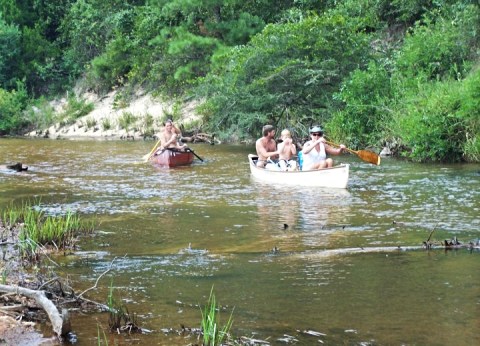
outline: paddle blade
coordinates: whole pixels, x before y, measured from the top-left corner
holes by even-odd
[[[150,158],[159,144],[161,143],[161,139],[160,138],[150,152],[142,157],[142,160],[145,162],[147,162]]]
[[[355,151],[355,152],[359,158],[366,162],[368,162],[375,165],[380,165],[381,160],[380,156],[373,152],[365,150],[358,150],[360,151]]]

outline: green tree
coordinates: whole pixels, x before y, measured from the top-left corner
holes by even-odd
[[[8,24],[0,17],[0,87],[4,88],[11,87],[15,81],[15,72],[13,68],[14,63],[19,56],[20,52],[19,46],[21,34],[17,26]]]
[[[385,128],[387,123],[391,117],[391,111],[389,108],[392,96],[392,89],[390,81],[390,75],[383,65],[372,61],[366,70],[355,70],[343,84],[339,92],[334,95],[334,98],[342,102],[344,106],[339,110],[334,112],[332,118],[327,122],[326,127],[329,135],[348,144],[349,146],[358,148],[370,145],[377,145],[385,134]]]
[[[332,96],[348,73],[366,62],[368,38],[361,32],[356,31],[354,23],[341,15],[327,14],[323,16],[311,16],[297,23],[289,23],[281,25],[269,25],[246,46],[236,48],[213,59],[213,71],[205,80],[201,92],[209,100],[205,108],[212,130],[233,128],[229,132],[238,131],[244,134],[258,134],[263,123],[270,122],[289,127],[298,122],[309,125],[327,120],[334,105]]]
[[[21,82],[17,82],[16,90],[14,89],[10,91],[0,88],[0,135],[19,133],[27,124],[22,117],[22,113],[27,103],[28,98],[26,90]]]

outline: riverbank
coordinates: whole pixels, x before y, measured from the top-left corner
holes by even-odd
[[[157,136],[163,130],[163,122],[168,118],[172,118],[177,125],[187,128],[200,124],[201,118],[196,111],[200,101],[195,100],[186,102],[180,105],[174,101],[168,102],[155,97],[151,94],[138,92],[130,102],[119,101],[121,91],[115,90],[102,97],[93,93],[84,93],[79,97],[86,102],[93,104],[93,110],[87,114],[70,123],[58,122],[45,129],[36,129],[26,134],[27,137],[36,137],[58,139],[90,138],[95,139],[137,139]],[[68,104],[68,96],[49,103],[54,110],[54,118],[59,118],[66,111]]]
[[[34,346],[39,345],[43,346],[54,345],[59,345],[60,343],[56,337],[43,335],[38,329],[39,316],[43,313],[33,313],[39,309],[34,300],[15,293],[6,293],[0,290],[0,344],[11,345],[29,345]],[[0,233],[3,237],[0,241],[0,254],[3,260],[0,266],[0,273],[4,277],[1,285],[10,285],[16,287],[31,287],[32,282],[35,282],[35,278],[27,273],[21,265],[21,259],[18,248],[15,244],[18,244],[18,233],[15,229],[9,230],[0,222]],[[34,317],[36,321],[24,319],[26,316]],[[30,314],[25,312],[30,310]]]

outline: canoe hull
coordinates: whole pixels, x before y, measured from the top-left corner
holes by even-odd
[[[349,176],[349,164],[343,164],[330,168],[308,171],[274,171],[256,167],[255,162],[257,156],[250,154],[248,156],[251,174],[256,179],[274,184],[278,184],[300,186],[310,186],[330,188],[339,188],[344,189],[347,187]]]
[[[164,150],[163,152],[157,155],[152,156],[151,161],[154,165],[172,168],[174,167],[181,166],[189,165],[194,161],[194,156],[192,152],[185,152],[170,150]]]

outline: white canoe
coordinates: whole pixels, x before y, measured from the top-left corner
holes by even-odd
[[[279,171],[269,170],[262,168],[258,168],[256,165],[257,156],[249,153],[248,157],[251,173],[253,177],[259,180],[276,184],[280,184],[302,186],[311,186],[331,188],[346,188],[348,183],[349,175],[349,164],[342,164],[329,168],[317,170],[305,171]]]

